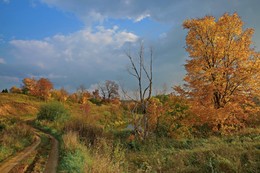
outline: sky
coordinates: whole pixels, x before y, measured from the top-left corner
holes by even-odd
[[[130,63],[124,51],[130,51],[134,57],[137,55],[140,43],[143,43],[147,52],[151,46],[154,53],[153,69],[154,79],[154,90],[159,90],[167,84],[169,92],[172,86],[182,84],[185,73],[184,65],[189,56],[185,50],[185,39],[187,31],[182,28],[183,20],[194,18],[201,18],[208,15],[218,18],[226,12],[232,14],[236,11],[244,22],[244,28],[254,28],[253,45],[256,49],[260,50],[260,24],[259,20],[260,12],[260,0],[157,0],[21,0],[0,0],[0,89],[10,88],[14,86],[21,86],[23,79],[29,77],[38,79],[43,77],[51,80],[57,89],[63,87],[73,93],[81,84],[92,91],[98,84],[106,80],[114,80],[123,85],[128,89],[133,90],[137,88],[135,79],[127,71]]]

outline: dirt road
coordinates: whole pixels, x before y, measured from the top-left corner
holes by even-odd
[[[51,139],[52,146],[51,150],[49,154],[49,156],[45,169],[44,173],[56,173],[58,162],[58,148],[59,144],[58,142],[53,136],[49,135],[49,136]]]
[[[41,138],[37,135],[36,135],[34,143],[30,146],[25,149],[14,156],[8,159],[1,163],[0,164],[0,173],[6,173],[10,172],[13,168],[21,163],[21,161],[22,161],[34,151],[38,149],[37,148],[41,142]],[[44,173],[56,173],[58,162],[58,156],[59,156],[58,152],[58,148],[59,144],[57,140],[54,137],[50,135],[45,133],[51,140],[51,147],[46,165],[44,171]],[[36,134],[39,134],[37,129],[35,129],[33,128]],[[45,132],[40,132],[43,133]]]
[[[0,172],[3,173],[8,173],[12,168],[18,164],[30,154],[32,153],[41,142],[41,141],[40,137],[36,136],[36,139],[34,143],[30,146],[25,149],[9,159],[5,160],[4,162],[0,164]]]

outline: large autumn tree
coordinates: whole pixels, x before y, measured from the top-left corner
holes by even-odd
[[[243,126],[243,123],[250,114],[252,115],[257,109],[254,104],[253,98],[259,96],[260,66],[259,53],[251,46],[252,42],[253,29],[244,29],[242,20],[237,13],[231,15],[226,13],[218,19],[211,16],[207,16],[203,18],[186,20],[183,24],[184,29],[188,30],[186,38],[186,49],[190,56],[185,66],[187,74],[184,80],[187,82],[186,89],[186,94],[192,101],[192,108],[195,114],[199,117],[201,121],[211,124],[217,130],[234,130]]]

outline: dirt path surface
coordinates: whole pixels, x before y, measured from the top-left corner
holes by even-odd
[[[25,149],[9,159],[6,160],[0,164],[0,173],[8,173],[12,168],[18,164],[30,154],[32,153],[41,142],[41,141],[40,137],[36,136],[36,139],[34,143],[30,146]]]
[[[41,138],[39,136],[39,130],[33,128],[36,134],[36,139],[34,143],[30,146],[25,149],[14,156],[8,159],[1,163],[0,164],[0,173],[6,173],[10,172],[13,168],[21,163],[21,161],[22,161],[34,151],[38,149],[35,149],[38,147],[41,142]],[[42,131],[41,132],[48,136],[49,139],[50,137],[51,143],[51,147],[46,165],[45,166],[44,173],[56,173],[58,162],[58,156],[59,158],[58,150],[59,142],[52,136]]]
[[[51,150],[49,154],[49,156],[45,169],[44,173],[56,173],[58,162],[58,156],[59,156],[58,152],[58,148],[59,144],[58,142],[53,136],[49,135],[49,136],[51,139],[52,146]]]

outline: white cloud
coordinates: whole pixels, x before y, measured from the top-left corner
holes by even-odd
[[[86,21],[90,20],[88,19],[91,18],[91,20],[96,21],[98,21],[102,23],[105,19],[107,17],[104,16],[100,13],[93,10],[92,9],[89,13],[89,16],[86,16],[85,21]],[[84,17],[83,18],[84,20]]]
[[[126,43],[136,42],[138,40],[138,36],[125,30],[121,30],[116,26],[108,29],[100,26],[94,31],[88,28],[66,35],[59,34],[40,40],[13,40],[9,42],[12,47],[11,51],[14,58],[16,58],[17,66],[25,65],[26,66],[35,67],[34,72],[29,76],[34,76],[38,77],[40,76],[49,78],[55,80],[64,80],[62,81],[70,80],[66,82],[75,81],[75,85],[79,85],[81,83],[90,82],[90,80],[98,80],[97,81],[108,79],[108,75],[113,73],[116,74],[120,68],[122,70],[127,62],[127,58],[123,57],[123,48]]]
[[[84,83],[91,84],[108,79],[114,80],[115,76],[121,74],[129,62],[121,49],[128,42],[132,43],[137,41],[139,37],[135,34],[126,30],[120,29],[116,26],[109,28],[101,26],[93,28],[97,23],[101,25],[106,22],[110,24],[109,19],[130,19],[134,22],[140,22],[134,25],[144,24],[142,20],[148,17],[153,21],[171,26],[171,31],[163,31],[157,40],[152,40],[152,44],[146,43],[145,47],[152,45],[155,49],[155,57],[154,80],[160,85],[166,81],[169,83],[173,82],[179,83],[184,75],[185,71],[183,65],[187,54],[184,49],[186,32],[182,28],[181,23],[186,19],[201,17],[207,15],[213,15],[217,17],[226,12],[232,13],[236,11],[241,16],[247,27],[252,27],[256,29],[254,40],[257,44],[256,47],[259,49],[260,28],[258,18],[260,14],[259,5],[259,0],[241,1],[231,1],[221,0],[217,1],[199,0],[198,1],[188,0],[183,1],[177,0],[166,0],[162,1],[154,0],[85,0],[78,1],[68,0],[41,0],[41,2],[49,5],[63,11],[70,12],[74,14],[85,23],[86,28],[68,35],[59,34],[40,40],[12,40],[10,43],[12,47],[12,55],[18,60],[17,65],[24,64],[24,67],[33,67],[33,75],[40,76],[47,76],[51,74],[58,76],[66,76],[66,78],[54,78],[54,80],[63,79],[65,84],[71,83],[78,86]],[[154,28],[146,28],[142,26],[142,28],[153,31]]]
[[[169,12],[173,14],[174,12],[168,11],[169,7],[173,7],[180,2],[172,0],[157,1],[159,0],[145,0],[141,1],[137,0],[95,0],[96,1],[90,0],[79,1],[67,0],[42,0],[42,2],[52,6],[56,7],[65,11],[69,11],[75,14],[83,21],[88,24],[92,22],[96,22],[97,21],[101,22],[109,18],[120,19],[131,19],[135,22],[138,22],[147,17],[151,17],[157,20],[157,19],[162,20],[164,17],[169,15]]]
[[[9,42],[13,47],[13,53],[16,58],[23,59],[23,62],[36,65],[44,69],[47,65],[50,66],[49,61],[52,62],[59,61],[60,59],[64,60],[68,62],[72,62],[79,61],[77,62],[100,63],[104,63],[109,64],[108,59],[112,62],[119,58],[116,56],[107,56],[112,54],[114,50],[121,48],[125,43],[129,42],[133,42],[137,41],[138,37],[134,34],[130,32],[124,31],[120,31],[116,26],[111,29],[107,29],[103,27],[99,26],[95,32],[88,28],[76,32],[69,35],[56,35],[52,37],[45,38],[44,40],[13,40]]]
[[[150,14],[144,14],[139,16],[133,21],[135,22],[139,22],[148,17],[150,17]]]
[[[185,19],[189,18],[193,18],[202,17],[206,15],[210,15],[219,16],[226,12],[232,13],[237,12],[242,16],[248,16],[249,20],[253,20],[257,22],[260,11],[258,10],[259,4],[260,6],[259,0],[242,1],[220,0],[216,1],[200,0],[195,1],[193,0],[187,0],[183,1],[177,0],[165,0],[161,1],[155,0],[83,0],[79,1],[67,0],[41,0],[42,2],[55,7],[64,11],[68,11],[73,13],[79,17],[83,21],[88,25],[92,22],[103,21],[109,19],[131,19],[136,22],[140,21],[146,17],[150,17],[151,19],[159,22],[168,23],[175,25],[180,25]]]
[[[16,58],[25,59],[31,57],[40,57],[48,55],[52,55],[54,51],[54,49],[50,43],[46,41],[32,40],[12,40],[9,42],[14,48],[15,46],[15,49],[13,53],[15,54]],[[25,56],[26,54],[26,58]]]
[[[2,58],[0,58],[0,64],[6,64],[5,60]]]

